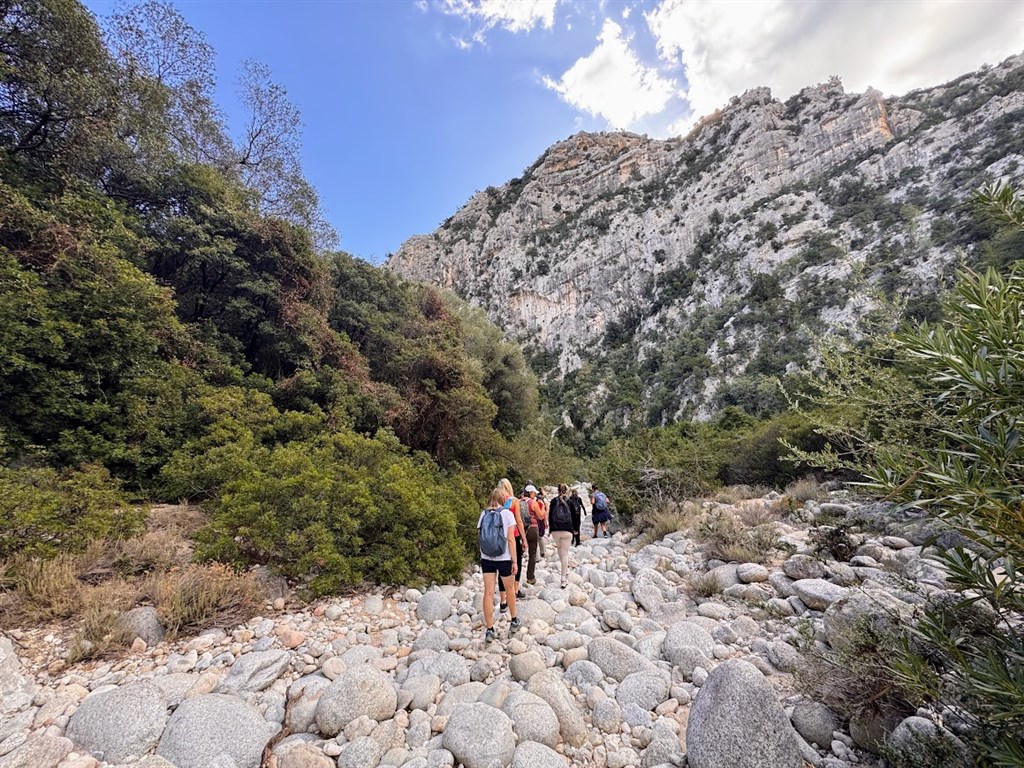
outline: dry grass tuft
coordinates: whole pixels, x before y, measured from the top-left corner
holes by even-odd
[[[71,663],[85,659],[104,656],[126,649],[134,638],[116,624],[120,614],[134,605],[137,597],[137,590],[129,581],[118,578],[84,591],[79,630],[71,644],[68,659]]]
[[[737,506],[737,515],[741,523],[748,528],[756,528],[763,525],[770,525],[780,519],[775,508],[774,502],[767,502],[762,499],[757,499],[742,503]]]
[[[809,476],[793,482],[785,489],[785,495],[799,502],[805,502],[809,500],[819,500],[822,496],[822,490],[820,485],[813,476]]]
[[[692,596],[697,597],[710,597],[722,593],[722,587],[717,577],[709,573],[693,574],[687,580],[685,586],[686,591]]]
[[[667,505],[656,511],[638,515],[634,519],[634,524],[646,542],[658,541],[668,535],[691,527],[699,514],[701,510],[700,504],[693,501],[687,501],[680,504]]]
[[[185,565],[191,561],[192,549],[190,542],[182,538],[179,532],[168,529],[157,529],[148,531],[140,536],[118,543],[115,564],[120,573],[130,575],[169,570],[175,566]]]
[[[751,499],[761,498],[772,490],[762,486],[736,485],[721,488],[714,495],[713,500],[725,504],[736,504],[743,501]]]
[[[80,583],[77,578],[78,561],[75,555],[63,554],[49,560],[15,557],[7,562],[4,569],[13,588],[7,593],[6,606],[1,624],[9,627],[27,623],[39,623],[70,618],[80,607]]]
[[[183,503],[175,505],[156,505],[151,508],[147,520],[147,530],[152,531],[165,531],[176,534],[183,539],[190,539],[205,522],[203,514],[199,507]]]
[[[164,573],[153,574],[140,584],[140,596],[154,604],[171,637],[211,626],[225,626],[239,623],[252,617],[267,599],[264,590],[251,573],[240,574],[221,564],[191,565]]]
[[[763,523],[750,527],[743,522],[740,515],[728,509],[718,509],[707,513],[701,519],[696,530],[696,538],[703,544],[705,556],[709,559],[717,559],[729,562],[753,562],[764,563],[775,548],[777,538],[773,523]],[[751,516],[751,520],[759,519],[759,516]]]

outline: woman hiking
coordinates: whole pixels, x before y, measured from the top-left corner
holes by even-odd
[[[520,588],[523,557],[526,539],[526,532],[518,499],[515,497],[511,483],[507,478],[502,478],[497,486],[505,495],[501,504],[512,513],[516,523],[514,545],[510,551],[516,563],[516,574],[513,580],[515,596],[521,599],[525,597]],[[500,609],[503,614],[507,610],[508,602],[505,581],[499,581],[500,601]]]
[[[568,500],[571,512],[573,531],[573,538],[572,542],[575,547],[581,544],[581,522],[584,509],[583,501],[580,497],[577,489],[573,488]]]
[[[573,537],[571,510],[567,495],[568,489],[567,485],[563,483],[558,486],[558,496],[551,500],[548,518],[552,538],[558,553],[561,569],[561,588],[566,588],[568,581],[569,548]]]
[[[531,483],[524,488],[527,498],[525,505],[521,503],[520,508],[525,508],[525,515],[527,527],[526,535],[528,562],[526,578],[528,584],[532,585],[536,583],[535,574],[538,557],[538,545],[542,540],[543,531],[542,527],[546,521],[547,514],[542,502],[536,498],[538,491]]]
[[[500,485],[491,492],[487,507],[482,511],[478,521],[480,560],[484,583],[483,608],[486,643],[495,640],[495,632],[493,627],[494,611],[493,601],[496,581],[503,584],[508,593],[508,607],[511,617],[509,628],[512,633],[522,625],[517,616],[516,594],[513,588],[517,567],[511,553],[514,548],[514,533],[517,526],[514,515],[505,505],[507,493]]]
[[[604,493],[599,490],[595,483],[590,498],[592,509],[592,520],[594,527],[594,538],[598,537],[598,528],[601,527],[604,537],[608,537],[607,523],[611,519],[610,506],[610,500]]]

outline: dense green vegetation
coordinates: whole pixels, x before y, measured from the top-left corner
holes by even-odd
[[[521,355],[483,316],[432,289],[408,284],[349,255],[328,250],[333,238],[298,163],[299,114],[264,67],[246,65],[240,95],[251,111],[248,132],[233,137],[212,101],[212,50],[170,5],[149,1],[106,20],[104,28],[76,0],[25,0],[0,5],[0,429],[0,558],[17,552],[50,556],[96,539],[136,533],[142,518],[130,500],[202,500],[210,518],[198,534],[200,555],[242,565],[267,562],[321,592],[369,578],[395,583],[450,577],[468,557],[476,498],[525,453],[515,441],[537,418],[536,384]]]

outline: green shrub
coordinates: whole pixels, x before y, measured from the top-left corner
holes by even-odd
[[[789,411],[757,425],[751,432],[737,441],[735,450],[720,474],[721,479],[728,484],[764,485],[774,487],[783,487],[804,472],[792,458],[786,444],[796,446],[805,451],[812,452],[824,448],[825,439],[816,432],[814,426],[804,414]]]
[[[44,557],[51,557],[62,551],[80,550],[91,540],[99,538],[125,538],[139,529],[144,519],[143,510],[132,507],[106,469],[95,465],[72,469],[29,468],[13,469],[0,466],[0,559],[16,554]]]
[[[210,523],[197,534],[199,557],[239,564],[268,564],[286,576],[307,581],[314,595],[334,592],[368,579],[381,583],[416,583],[454,579],[466,564],[475,529],[477,506],[468,492],[445,476],[427,456],[408,453],[393,436],[369,438],[350,433],[339,433],[309,441],[288,443],[271,448],[255,447],[239,460],[237,475],[226,481],[210,506]]]
[[[926,645],[924,654],[909,650],[898,669],[923,702],[956,707],[973,726],[974,743],[989,764],[1024,766],[1024,750],[1018,738],[1024,730],[1024,635],[1020,628],[1024,613],[1024,575],[1017,569],[1024,560],[1024,518],[1021,492],[1024,487],[1024,454],[1019,431],[1024,419],[1024,268],[1016,267],[1006,276],[965,272],[945,308],[949,320],[938,326],[924,325],[897,338],[909,357],[924,366],[926,395],[941,420],[940,448],[927,454],[883,447],[876,452],[876,466],[868,473],[873,487],[892,497],[929,508],[951,528],[972,543],[971,549],[956,547],[939,553],[949,572],[949,581],[961,594],[960,601],[929,610],[916,629],[917,642]],[[978,605],[987,607],[995,620],[986,625],[968,621],[966,614]]]

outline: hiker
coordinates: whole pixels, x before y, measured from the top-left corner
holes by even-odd
[[[521,599],[525,597],[520,588],[522,565],[526,539],[526,530],[523,520],[518,500],[515,496],[510,481],[506,478],[502,478],[497,485],[505,494],[503,501],[503,506],[511,511],[516,522],[514,552],[513,558],[516,562],[516,575],[513,579],[516,597]],[[499,581],[500,601],[500,610],[503,614],[507,610],[508,602],[504,581]]]
[[[540,538],[540,512],[542,507],[535,498],[537,490],[532,484],[526,486],[523,491],[525,499],[520,498],[520,508],[524,510],[523,514],[526,527],[527,555],[528,559],[526,582],[531,585],[536,583],[535,574],[538,555],[538,542]]]
[[[538,546],[540,557],[542,558],[546,557],[546,542],[548,531],[548,522],[549,512],[547,504],[541,491],[531,485],[527,487],[534,487],[535,496],[533,508],[538,517],[538,525],[539,535]]]
[[[594,537],[598,538],[598,529],[600,525],[605,538],[609,536],[607,528],[607,524],[611,517],[610,510],[610,499],[594,484],[590,499],[592,510],[592,520],[594,527]]]
[[[566,588],[568,581],[569,549],[573,536],[571,508],[567,497],[568,487],[563,483],[558,486],[558,495],[551,502],[549,513],[549,522],[552,538],[558,553],[561,569],[561,588]]]
[[[517,616],[516,594],[513,588],[517,567],[510,553],[514,547],[516,524],[515,517],[505,503],[509,494],[500,486],[493,490],[489,498],[487,508],[482,511],[478,522],[480,558],[484,584],[483,608],[485,628],[485,639],[488,643],[496,638],[493,626],[495,580],[499,580],[509,594],[510,632],[516,631],[522,625]]]
[[[573,531],[573,545],[577,546],[581,544],[581,522],[584,509],[583,501],[580,497],[577,489],[573,488],[568,500],[571,512]]]

